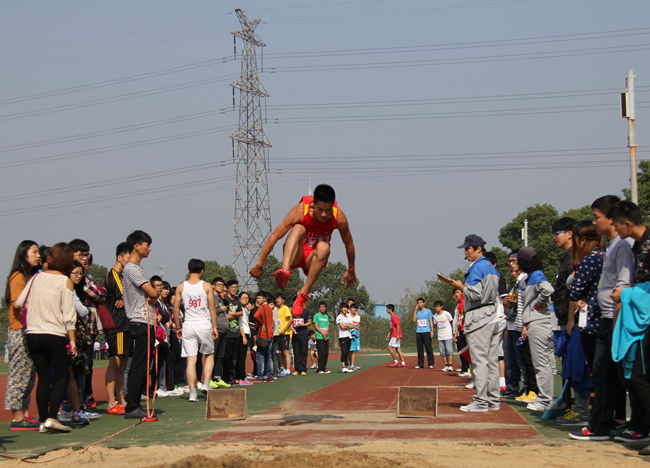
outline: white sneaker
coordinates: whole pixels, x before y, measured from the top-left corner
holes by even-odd
[[[471,404],[461,406],[459,411],[466,412],[488,412],[488,408],[479,406],[476,402],[469,403]]]
[[[536,401],[531,401],[526,407],[527,409],[533,411],[545,411],[546,409],[546,405]]]
[[[196,393],[194,393],[190,392],[188,400],[190,402],[198,402],[198,397]]]
[[[189,385],[184,385],[186,386],[180,386],[175,389],[181,390],[184,394],[186,394],[190,392],[190,390]]]
[[[205,387],[202,382],[198,381],[196,385],[196,389],[200,391],[203,391]]]
[[[467,378],[471,377],[471,373],[469,372],[461,372],[457,374],[457,376],[465,378]]]
[[[166,390],[161,388],[156,391],[156,396],[159,398],[168,397],[169,395],[169,394]]]
[[[475,389],[475,383],[476,382],[472,381],[467,384],[466,384],[464,388],[469,389]]]
[[[167,396],[172,397],[182,396],[184,393],[184,391],[183,390],[179,388],[176,388],[170,391],[167,391]]]
[[[61,411],[58,416],[57,419],[62,422],[71,422],[72,420],[73,412],[71,411],[67,411],[61,410]]]
[[[310,368],[313,369],[317,368],[317,365],[316,364],[312,364]]]
[[[350,373],[354,371],[345,367],[341,369],[341,372],[344,373]]]

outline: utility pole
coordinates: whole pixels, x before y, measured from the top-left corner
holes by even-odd
[[[635,108],[634,85],[634,80],[635,76],[631,68],[626,75],[626,91],[621,94],[621,116],[628,119],[628,145],[630,156],[631,193],[632,202],[638,205],[638,194],[637,171],[636,150],[637,146],[635,136]]]
[[[521,237],[524,242],[524,246],[528,246],[528,220],[526,217],[524,221],[524,226],[521,231]]]
[[[233,260],[232,265],[237,275],[242,291],[255,286],[253,278],[249,275],[249,270],[258,257],[264,241],[271,231],[270,202],[268,188],[268,148],[271,146],[263,130],[262,119],[261,99],[268,96],[259,79],[256,50],[267,45],[254,33],[261,20],[257,19],[250,21],[241,9],[235,9],[236,14],[243,29],[233,32],[236,44],[236,37],[242,40],[241,77],[231,84],[234,98],[235,89],[239,90],[239,119],[238,128],[230,137],[233,143],[233,159],[236,164],[236,176],[234,222]]]

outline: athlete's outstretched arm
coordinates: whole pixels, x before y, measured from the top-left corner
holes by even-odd
[[[355,248],[352,236],[349,227],[347,218],[343,212],[339,210],[339,217],[337,225],[343,242],[345,247],[348,261],[348,269],[344,275],[342,281],[349,288],[353,287],[357,282],[357,279],[355,271]]]
[[[265,242],[261,250],[259,258],[256,264],[251,268],[250,273],[253,278],[258,278],[262,275],[264,263],[278,241],[286,235],[287,233],[294,225],[299,224],[302,219],[302,204],[298,204],[290,210],[282,222],[278,225]]]

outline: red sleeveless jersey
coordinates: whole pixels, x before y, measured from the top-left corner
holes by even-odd
[[[338,205],[336,200],[333,205],[333,216],[327,222],[323,223],[316,222],[310,214],[309,209],[310,205],[313,201],[313,196],[304,196],[301,200],[303,207],[303,216],[301,224],[306,228],[306,234],[303,243],[308,245],[315,246],[319,241],[330,242],[332,232],[337,228],[338,216]]]

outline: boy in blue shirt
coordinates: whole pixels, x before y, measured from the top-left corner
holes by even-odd
[[[417,326],[416,331],[416,338],[418,362],[416,369],[424,368],[424,351],[426,350],[428,366],[433,370],[434,364],[434,358],[431,344],[433,336],[433,315],[431,310],[425,307],[425,302],[423,298],[418,298],[416,307],[413,316],[413,322],[415,322]]]

